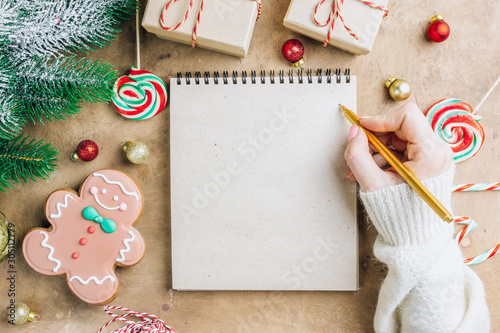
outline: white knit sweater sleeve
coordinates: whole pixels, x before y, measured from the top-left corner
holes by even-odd
[[[462,254],[453,237],[454,226],[440,220],[434,211],[406,184],[400,184],[372,192],[361,192],[360,196],[371,219],[379,233],[374,246],[375,256],[389,267],[388,274],[381,287],[375,318],[375,331],[384,333],[393,332],[489,332],[490,326],[489,310],[486,303],[483,284],[474,271],[463,263]],[[452,186],[455,166],[442,175],[422,182],[431,193],[450,210]]]

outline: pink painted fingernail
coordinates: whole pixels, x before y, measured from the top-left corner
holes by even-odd
[[[367,119],[373,117],[371,116],[362,116],[364,117],[360,117],[360,119]]]
[[[349,134],[349,140],[350,140],[355,137],[358,133],[359,127],[356,125],[352,125],[354,126],[351,126]]]

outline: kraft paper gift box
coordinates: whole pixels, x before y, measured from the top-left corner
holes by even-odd
[[[197,32],[196,46],[240,57],[244,57],[247,53],[258,13],[258,5],[256,1],[248,0],[209,0],[204,2],[204,6]],[[149,0],[146,7],[142,25],[147,31],[155,34],[160,38],[191,45],[193,29],[195,26],[200,8],[201,0],[194,0],[192,8],[187,18],[178,29],[169,31],[162,28],[160,20],[163,9],[170,0]],[[167,26],[174,27],[184,18],[190,0],[182,0],[176,2],[168,8],[164,21]]]
[[[334,27],[329,44],[354,54],[361,55],[367,54],[371,51],[382,20],[385,14],[383,10],[371,7],[360,0],[345,0],[341,10],[341,16],[344,18],[345,24],[360,38],[357,40],[346,30],[340,18],[336,18]],[[318,26],[313,20],[314,11],[316,6],[321,0],[292,0],[289,7],[283,22],[284,26],[294,31],[317,40],[323,42],[327,39],[327,34],[331,23],[323,27]],[[332,9],[332,0],[326,0],[318,9],[316,17],[318,22],[322,23],[327,20]],[[388,0],[372,0],[376,5],[387,6]]]

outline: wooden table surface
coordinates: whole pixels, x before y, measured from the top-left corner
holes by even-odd
[[[147,252],[142,261],[134,267],[115,269],[121,285],[119,296],[110,304],[156,314],[179,332],[371,332],[378,291],[386,273],[385,267],[374,258],[372,248],[376,232],[364,215],[359,217],[360,289],[356,292],[168,292],[172,284],[171,277],[169,169],[169,107],[155,117],[145,121],[130,121],[117,114],[111,104],[85,104],[80,114],[67,120],[27,126],[24,132],[52,143],[60,150],[58,171],[50,180],[17,185],[5,194],[0,194],[0,208],[15,225],[16,241],[16,301],[26,303],[41,316],[39,323],[13,327],[4,320],[0,321],[0,331],[35,332],[95,332],[109,319],[100,306],[87,305],[71,293],[63,276],[56,277],[41,275],[28,266],[21,252],[22,239],[29,229],[48,225],[44,213],[45,200],[52,191],[61,188],[77,189],[86,176],[93,171],[105,168],[115,168],[130,174],[142,187],[146,202],[143,216],[136,226],[146,240]],[[356,56],[332,47],[323,48],[321,44],[285,29],[282,23],[289,1],[267,0],[264,4],[262,17],[256,24],[248,55],[243,59],[159,39],[141,28],[142,68],[154,72],[167,82],[176,72],[289,69],[290,65],[280,56],[281,44],[289,38],[299,38],[305,45],[305,68],[351,68],[351,74],[358,76],[358,111],[360,115],[382,114],[404,104],[390,99],[382,80],[383,74],[394,74],[409,81],[414,89],[410,99],[424,110],[439,99],[455,97],[476,106],[500,75],[500,40],[498,36],[500,17],[500,1],[474,3],[465,0],[423,1],[393,1],[389,3],[390,14],[384,20],[372,52],[365,56]],[[484,146],[475,157],[458,165],[454,183],[500,181],[500,108],[500,87],[496,88],[479,110],[486,135]],[[469,237],[463,250],[465,256],[476,255],[500,242],[500,192],[453,194],[454,214],[472,216],[480,225]],[[126,74],[135,60],[135,29],[133,20],[121,25],[122,32],[110,46],[90,54],[91,58],[107,61],[114,65],[120,74]],[[473,267],[484,282],[492,318],[492,331],[500,333],[500,304],[496,301],[500,294],[500,286],[497,282],[500,256]],[[451,37],[442,44],[431,43],[424,37],[428,22],[434,12],[442,14],[451,27]],[[151,153],[147,162],[139,166],[129,164],[120,148],[122,140],[143,141],[149,146]],[[92,139],[100,145],[100,156],[91,163],[74,163],[68,157],[82,139]],[[0,279],[0,297],[4,313],[9,301],[8,292],[7,267],[4,262]]]

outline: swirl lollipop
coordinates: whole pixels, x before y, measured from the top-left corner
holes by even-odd
[[[482,127],[479,123],[480,117],[474,113],[471,106],[457,99],[448,98],[437,102],[429,108],[425,114],[434,132],[444,141],[449,144],[453,151],[453,157],[456,163],[458,163],[473,157],[480,149],[484,141],[484,131]]]
[[[113,88],[114,94],[112,101],[115,107],[120,114],[126,118],[139,120],[151,118],[163,110],[166,104],[167,98],[167,90],[163,81],[151,72],[137,69],[132,65],[129,75],[120,77],[115,83]]]

